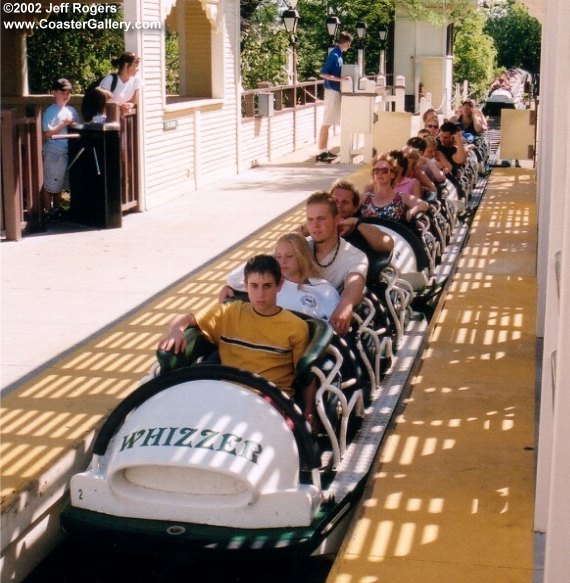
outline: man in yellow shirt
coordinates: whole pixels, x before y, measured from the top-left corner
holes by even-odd
[[[275,384],[290,396],[294,396],[293,383],[297,364],[306,349],[309,339],[309,331],[307,323],[292,313],[277,306],[277,294],[281,287],[283,280],[279,264],[273,256],[257,255],[248,261],[244,269],[245,283],[250,302],[238,301],[214,305],[207,309],[175,317],[169,327],[168,333],[160,340],[158,348],[162,350],[171,350],[176,353],[183,352],[186,346],[184,331],[189,327],[198,326],[211,342],[218,346],[222,364],[240,368],[256,373]],[[315,388],[314,383],[303,389],[305,417],[313,416],[315,409],[314,396]]]

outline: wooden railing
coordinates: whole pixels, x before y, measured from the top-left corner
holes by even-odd
[[[2,108],[2,150],[1,154],[2,174],[2,188],[0,226],[3,236],[8,240],[20,240],[23,234],[44,230],[45,226],[41,200],[41,191],[43,182],[41,108],[35,105],[29,105],[25,116],[19,116],[16,108]],[[136,211],[140,210],[139,162],[138,146],[137,115],[136,109],[121,116],[116,104],[109,104],[107,112],[108,121],[118,120],[121,125],[121,206],[122,212]]]
[[[271,86],[261,86],[257,89],[247,90],[242,93],[242,117],[247,118],[254,117],[259,114],[259,99],[260,94],[272,93],[273,97],[273,104],[274,111],[281,111],[287,109],[294,108],[324,100],[324,86],[322,80],[313,79],[293,85]]]
[[[2,109],[1,117],[2,127],[2,180],[1,213],[1,229],[7,240],[20,240],[24,230],[31,232],[44,229],[43,216],[40,197],[43,180],[41,116],[40,107],[30,105],[24,117],[18,117],[15,109]]]
[[[123,213],[140,210],[139,164],[138,148],[139,144],[137,125],[137,111],[135,107],[129,112],[121,115],[117,104],[111,103],[107,105],[106,115],[108,121],[120,121],[121,145],[121,209]]]

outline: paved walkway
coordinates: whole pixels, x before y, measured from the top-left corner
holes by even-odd
[[[191,193],[184,197],[145,212],[125,216],[121,229],[97,230],[69,224],[53,226],[45,233],[26,237],[18,242],[3,242],[0,246],[2,272],[0,378],[3,394],[27,380],[80,343],[100,332],[171,285],[180,280],[295,206],[302,203],[313,190],[328,188],[334,180],[356,170],[354,165],[315,165],[311,148]]]
[[[513,168],[493,170],[486,194],[472,224],[470,238],[461,259],[404,410],[382,450],[375,473],[371,477],[358,518],[327,579],[328,583],[371,583],[387,581],[394,583],[528,583],[533,580],[533,537],[535,441],[536,261],[536,188],[534,171]]]
[[[44,234],[28,237],[18,243],[2,243],[2,436],[1,483],[2,578],[18,581],[38,563],[60,536],[58,516],[70,476],[86,467],[94,436],[102,421],[135,387],[153,363],[156,343],[174,314],[197,309],[214,301],[228,271],[254,253],[271,252],[278,236],[297,227],[304,217],[304,201],[313,190],[328,188],[335,179],[355,172],[365,181],[366,168],[339,164],[315,166],[311,153],[299,154],[247,172],[234,179],[222,182],[145,213],[127,216],[121,229],[95,230],[63,225]]]

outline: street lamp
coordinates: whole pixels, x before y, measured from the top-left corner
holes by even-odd
[[[336,16],[329,16],[326,21],[326,25],[328,34],[330,38],[331,44],[331,49],[334,45],[334,40],[338,30],[340,26],[340,19]]]
[[[379,30],[380,46],[380,56],[379,71],[379,75],[386,76],[386,55],[388,32],[388,25],[381,25]]]
[[[293,9],[287,9],[282,14],[282,18],[285,29],[289,36],[291,42],[294,42],[294,36],[296,32],[297,26],[299,19],[299,15],[297,11]]]
[[[359,72],[359,76],[363,77],[365,73],[364,58],[364,39],[366,38],[367,30],[367,26],[365,22],[358,22],[356,25],[356,30],[357,36],[359,40],[359,46],[357,54],[357,61]]]
[[[285,29],[288,34],[291,47],[293,85],[297,86],[297,75],[296,52],[296,32],[299,19],[299,13],[293,8],[286,10],[282,13],[282,19]],[[297,6],[297,0],[293,0],[288,4],[292,6]]]

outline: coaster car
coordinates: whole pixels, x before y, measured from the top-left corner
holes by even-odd
[[[182,355],[159,351],[156,369],[108,416],[95,440],[92,461],[86,470],[73,476],[70,485],[70,502],[61,515],[62,528],[72,535],[133,545],[137,542],[202,550],[320,554],[338,550],[378,453],[427,336],[429,312],[410,303],[422,296],[436,301],[457,260],[468,231],[467,222],[455,229],[436,268],[419,233],[401,224],[367,218],[394,238],[395,247],[391,256],[379,258],[367,284],[368,294],[355,312],[350,333],[339,338],[325,321],[308,318],[310,343],[297,368],[295,387],[297,395],[311,381],[317,383],[316,408],[321,428],[315,435],[295,402],[274,385],[258,375],[216,363],[216,348],[195,328],[186,329],[187,347]],[[389,370],[380,370],[383,359],[391,364]]]
[[[92,462],[86,471],[73,476],[70,486],[71,502],[61,515],[63,529],[72,534],[108,540],[151,540],[153,544],[183,544],[191,548],[236,550],[295,549],[310,553],[334,540],[333,534],[359,496],[368,468],[339,499],[332,492],[333,484],[338,489],[339,469],[349,446],[349,437],[364,416],[362,389],[339,375],[343,359],[334,342],[332,328],[321,320],[307,319],[311,333],[310,345],[299,363],[296,382],[299,387],[316,378],[318,384],[317,409],[323,429],[321,436],[314,435],[296,403],[266,379],[246,371],[207,362],[215,350],[195,327],[186,331],[189,346],[184,354],[159,353],[160,374],[144,382],[112,412],[100,430],[94,445]]]

